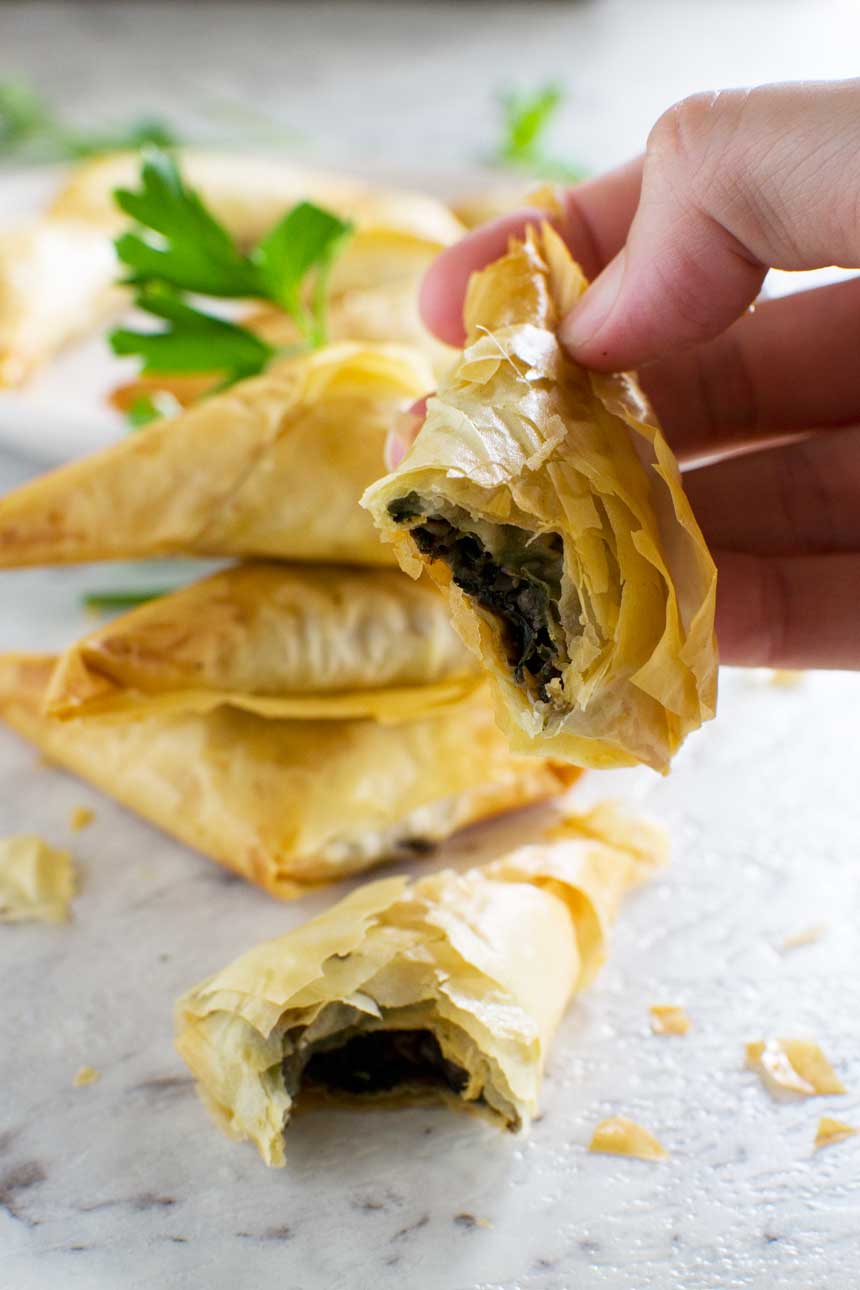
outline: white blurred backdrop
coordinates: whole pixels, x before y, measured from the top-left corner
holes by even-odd
[[[498,135],[497,91],[557,81],[567,93],[553,128],[553,148],[596,172],[639,150],[654,118],[675,100],[697,90],[783,79],[839,78],[857,74],[860,43],[859,0],[533,0],[529,3],[360,3],[254,3],[122,3],[41,3],[0,3],[0,77],[24,76],[81,124],[114,123],[140,112],[156,112],[198,139],[242,132],[309,157],[418,175],[459,173],[487,154]]]

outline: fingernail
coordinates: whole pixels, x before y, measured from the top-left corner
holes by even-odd
[[[562,321],[559,330],[559,338],[564,346],[573,352],[589,343],[603,327],[613,312],[619,296],[625,268],[625,253],[623,249],[610,263],[588,288],[580,300]]]

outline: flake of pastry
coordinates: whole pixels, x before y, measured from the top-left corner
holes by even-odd
[[[691,1025],[690,1019],[683,1007],[676,1005],[651,1005],[649,1009],[651,1028],[654,1034],[664,1036],[682,1036],[688,1033]]]
[[[832,1117],[824,1116],[819,1121],[814,1142],[814,1150],[818,1150],[823,1147],[844,1141],[853,1136],[860,1134],[860,1129]]]
[[[85,806],[78,806],[73,809],[70,818],[70,828],[75,832],[84,830],[91,825],[95,818],[95,813],[93,809]]]
[[[751,1042],[746,1045],[746,1061],[748,1066],[758,1072],[769,1091],[784,1090],[807,1096],[845,1093],[846,1089],[835,1073],[829,1061],[818,1044],[811,1040],[791,1038],[774,1038],[766,1040]]]
[[[86,1086],[94,1083],[100,1080],[101,1076],[101,1072],[89,1065],[83,1065],[77,1071],[73,1079],[73,1084],[75,1088]]]
[[[668,1153],[653,1133],[643,1126],[623,1116],[619,1115],[602,1120],[595,1128],[588,1148],[589,1152],[632,1157],[652,1161],[660,1161],[667,1158]]]
[[[0,921],[11,922],[37,921],[55,923],[67,921],[75,889],[75,878],[72,860],[68,852],[55,849],[37,835],[20,835],[0,839]]]

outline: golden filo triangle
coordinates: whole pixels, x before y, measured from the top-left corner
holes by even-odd
[[[249,560],[146,603],[98,627],[66,650],[54,671],[45,702],[46,714],[66,720],[82,717],[118,722],[157,714],[210,712],[223,704],[269,718],[334,719],[368,717],[394,725],[462,703],[482,682],[480,665],[455,634],[443,599],[430,580],[413,581],[394,569]]]
[[[586,288],[586,278],[549,222],[511,242],[506,254],[472,276],[465,303],[466,349],[428,402],[426,419],[411,450],[394,473],[374,484],[363,499],[405,570],[416,576],[425,568],[447,595],[454,625],[492,677],[501,722],[515,746],[602,769],[641,763],[665,772],[684,738],[716,713],[717,653],[714,626],[717,572],[687,498],[677,462],[633,373],[605,375],[577,365],[559,338],[561,322]]]
[[[99,453],[46,474],[0,499],[0,568],[200,553],[379,565],[395,563],[391,548],[381,543],[368,514],[357,506],[363,490],[381,474],[385,436],[398,412],[433,386],[433,373],[425,357],[410,347],[345,341],[302,356],[278,361],[263,374],[210,397],[173,418],[151,425]]]
[[[171,835],[283,899],[390,860],[431,850],[435,843],[477,821],[558,795],[577,778],[577,771],[544,760],[512,754],[482,691],[435,714],[390,725],[374,719],[291,719],[263,716],[228,703],[204,712],[180,707],[116,723],[82,718],[62,722],[44,714],[44,703],[57,660],[51,655],[0,655],[0,718],[39,749],[45,758],[87,781]]]
[[[119,314],[131,304],[129,288],[119,285],[120,271],[112,240],[129,222],[115,201],[115,189],[133,187],[140,173],[140,156],[130,152],[91,159],[73,168],[46,212],[30,222],[0,231],[0,387],[20,385],[59,350]],[[182,149],[178,155],[184,176],[241,248],[250,248],[294,205],[304,200],[320,204],[353,224],[353,234],[333,265],[328,287],[333,298],[391,287],[396,293],[405,281],[412,285],[439,251],[463,235],[463,225],[442,202],[424,193],[372,187],[351,178],[308,169],[280,159]],[[347,304],[347,313],[355,314],[355,302]]]

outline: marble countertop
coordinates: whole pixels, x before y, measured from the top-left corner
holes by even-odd
[[[232,1144],[213,1129],[172,1046],[171,1005],[180,992],[252,944],[298,923],[343,889],[282,907],[61,773],[39,767],[34,749],[0,729],[0,835],[33,830],[74,852],[84,881],[68,927],[0,927],[0,1284],[4,1290],[197,1290],[232,1290],[275,1283],[287,1290],[638,1290],[813,1287],[854,1290],[859,1249],[860,1139],[812,1155],[816,1119],[825,1112],[860,1124],[860,979],[857,968],[860,711],[860,676],[811,675],[794,688],[776,688],[757,674],[726,674],[719,720],[690,740],[667,781],[642,771],[590,776],[575,793],[581,800],[614,794],[666,822],[675,856],[664,876],[628,901],[616,928],[612,958],[594,988],[575,1002],[557,1035],[545,1084],[542,1115],[528,1137],[512,1137],[468,1116],[444,1110],[306,1112],[288,1130],[286,1170],[268,1172],[250,1146]],[[125,582],[126,570],[8,572],[0,578],[3,613],[0,647],[59,645],[83,626],[77,607],[82,589]],[[849,1090],[848,1096],[775,1103],[743,1065],[744,1042],[772,1035],[812,1035],[823,1043]],[[588,1155],[585,1148],[595,1122],[619,1112],[653,1128],[671,1153],[663,1165]],[[471,862],[524,840],[538,823],[533,814],[470,832],[432,861]],[[647,1008],[654,1002],[684,1003],[694,1022],[685,1039],[651,1036]],[[821,940],[786,954],[783,939],[814,924],[826,925]],[[95,809],[95,823],[72,835],[69,815],[80,804]],[[76,1089],[72,1077],[82,1064],[101,1071],[100,1082]],[[0,458],[0,486],[10,486],[26,469]]]
[[[171,1005],[179,992],[247,947],[313,914],[343,889],[281,907],[63,774],[39,767],[34,750],[0,729],[0,835],[31,830],[74,852],[84,881],[68,927],[0,927],[0,1287],[5,1290],[255,1290],[270,1283],[286,1290],[775,1290],[855,1290],[860,1259],[860,1139],[812,1155],[816,1120],[826,1112],[860,1125],[860,976],[857,972],[860,688],[858,676],[811,675],[795,688],[775,688],[758,675],[725,675],[719,720],[689,742],[669,780],[634,771],[586,779],[581,798],[617,795],[664,820],[673,835],[673,865],[625,906],[605,972],[568,1013],[553,1048],[540,1119],[524,1139],[447,1110],[306,1112],[289,1129],[286,1170],[267,1172],[252,1147],[232,1144],[212,1128],[172,1047]],[[444,172],[478,157],[494,135],[494,90],[558,77],[570,88],[555,147],[596,169],[633,153],[660,109],[696,88],[788,77],[854,75],[860,10],[849,0],[596,0],[592,3],[207,5],[202,42],[200,6],[8,3],[0,7],[3,67],[33,76],[79,119],[109,121],[155,106],[205,132],[220,105],[249,104],[294,130],[305,152],[336,161]],[[154,580],[151,569],[100,569],[0,574],[0,649],[58,647],[82,630],[81,591]],[[745,1041],[778,1034],[818,1037],[850,1091],[845,1097],[775,1103],[742,1064]],[[663,1165],[588,1155],[585,1148],[596,1120],[618,1112],[644,1122],[671,1151]],[[522,840],[535,825],[534,816],[499,823],[461,838],[432,861],[470,862]],[[649,1004],[683,1002],[694,1022],[686,1038],[656,1039],[648,1028]],[[822,939],[788,954],[780,948],[786,936],[821,922]],[[26,477],[28,466],[0,456],[0,490]],[[71,834],[69,816],[81,804],[97,812],[88,831]],[[84,1063],[101,1071],[100,1082],[76,1089],[72,1077]]]

